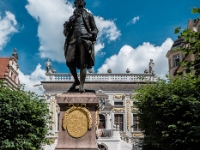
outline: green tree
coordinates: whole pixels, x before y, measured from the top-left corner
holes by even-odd
[[[193,75],[189,75],[183,78],[181,77],[177,77],[174,79],[169,79],[167,83],[165,80],[159,80],[154,84],[150,84],[142,86],[136,91],[137,93],[135,97],[134,97],[137,101],[133,103],[138,107],[139,111],[138,113],[139,119],[139,126],[144,133],[144,141],[143,150],[200,150],[200,87],[200,78],[197,78]]]
[[[0,150],[36,150],[41,149],[41,145],[44,143],[48,143],[46,136],[48,133],[48,124],[50,123],[50,119],[48,105],[43,98],[42,100],[38,95],[31,92],[26,92],[21,89],[11,90],[5,86],[4,86],[2,82],[0,84]]]

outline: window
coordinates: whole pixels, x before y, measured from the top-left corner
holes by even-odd
[[[105,117],[105,116],[101,114],[99,114],[99,123],[98,128],[101,129],[105,129],[106,127],[105,128],[106,123],[105,120],[106,122]]]
[[[123,114],[115,114],[114,117],[115,120],[113,121],[115,121],[114,124],[119,126],[119,130],[122,131],[123,131]]]
[[[119,106],[123,106],[123,102],[114,102],[115,107],[116,105]]]
[[[140,131],[139,126],[139,119],[138,114],[133,114],[133,127],[134,131]]]
[[[13,81],[16,83],[16,78],[18,78],[14,75]]]
[[[182,56],[183,60],[186,56],[186,54],[183,54]]]
[[[174,67],[179,65],[179,55],[175,55],[174,58]]]

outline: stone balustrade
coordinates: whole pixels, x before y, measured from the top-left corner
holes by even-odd
[[[146,82],[148,81],[153,82],[155,80],[155,76],[154,76],[151,74],[90,74],[88,73],[86,78],[86,82]],[[72,81],[74,80],[72,75],[68,73],[49,73],[45,75],[47,76],[46,81]]]

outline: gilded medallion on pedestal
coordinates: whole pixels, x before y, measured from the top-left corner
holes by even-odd
[[[92,120],[91,115],[89,111],[89,110],[82,106],[72,106],[72,107],[68,109],[65,113],[63,121],[63,128],[68,131],[69,135],[75,138],[79,138],[83,136],[87,133],[88,129],[90,130],[92,127]]]

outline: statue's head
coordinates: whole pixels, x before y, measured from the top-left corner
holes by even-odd
[[[84,8],[86,4],[87,3],[83,0],[74,0],[74,4],[76,8]]]

